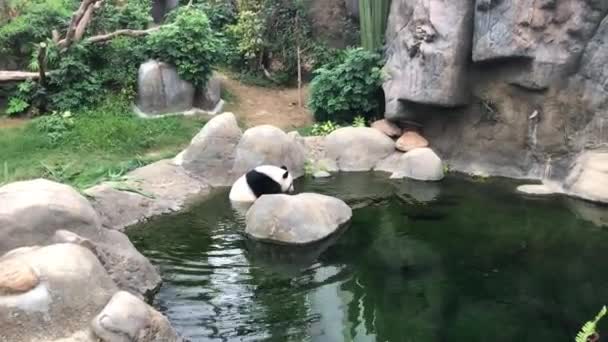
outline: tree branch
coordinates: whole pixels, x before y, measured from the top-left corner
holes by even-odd
[[[89,8],[96,0],[83,0],[78,9],[72,16],[66,35],[65,39],[60,40],[58,46],[66,48],[71,44],[72,40],[75,35],[78,24]]]
[[[108,34],[93,36],[85,39],[86,42],[93,43],[105,42],[106,41],[114,38],[118,36],[126,36],[135,37],[144,36],[160,29],[163,26],[158,26],[149,29],[143,30],[121,29]]]
[[[41,75],[37,72],[15,71],[0,71],[0,82],[20,81],[24,81],[30,79],[38,79]]]

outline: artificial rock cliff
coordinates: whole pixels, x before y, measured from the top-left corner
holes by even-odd
[[[598,179],[608,178],[608,166],[600,163],[608,153],[608,0],[393,0],[386,34],[387,78],[384,88],[387,101],[386,118],[393,121],[421,124],[425,136],[454,170],[519,178],[555,179],[568,190],[577,188],[574,170],[579,173],[581,156],[590,152],[599,159],[591,164],[599,167]],[[574,193],[589,199],[608,202],[608,188],[600,197]]]

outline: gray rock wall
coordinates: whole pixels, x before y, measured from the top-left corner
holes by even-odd
[[[608,0],[509,0],[441,1],[393,0],[387,35],[387,73],[391,76],[384,85],[387,102],[386,118],[395,121],[415,121],[423,125],[424,136],[453,169],[473,173],[524,178],[548,178],[564,180],[571,171],[578,156],[586,151],[600,149],[608,143]],[[416,37],[426,37],[429,27],[435,28],[439,38],[425,39],[415,46]],[[452,25],[437,26],[435,17]],[[437,55],[442,57],[442,64],[435,64]]]

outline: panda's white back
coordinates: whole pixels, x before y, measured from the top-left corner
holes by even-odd
[[[259,173],[270,179],[280,187],[282,192],[289,192],[293,191],[293,177],[288,173],[287,170],[276,166],[268,165],[263,165],[255,168],[254,170]],[[229,196],[230,200],[234,202],[253,202],[258,198],[252,188],[253,184],[249,184],[247,173],[238,179],[232,186]],[[283,177],[287,171],[287,176],[288,177]]]
[[[246,175],[243,175],[234,183],[231,189],[229,196],[229,200],[236,202],[254,202],[256,199],[256,197],[249,186],[246,179]]]

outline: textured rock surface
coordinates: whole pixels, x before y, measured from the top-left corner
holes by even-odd
[[[405,132],[396,142],[395,146],[399,151],[407,152],[419,148],[428,147],[429,145],[428,141],[422,136],[418,133],[414,131]]]
[[[78,241],[71,233],[64,231],[59,234],[66,238],[72,239],[75,243],[61,243],[43,247],[30,247],[13,250],[0,258],[0,266],[23,273],[33,272],[43,282],[31,283],[32,287],[18,294],[0,294],[0,341],[23,342],[38,341],[87,342],[108,341],[178,341],[178,337],[165,318],[142,301],[133,295],[119,290],[102,265],[91,250],[83,240]]]
[[[439,102],[433,103],[414,99],[406,94],[386,92],[387,108],[385,117],[396,121],[403,120],[416,121],[424,126],[424,136],[432,141],[433,147],[454,170],[468,173],[549,180],[561,184],[570,173],[578,156],[586,150],[594,150],[608,147],[608,68],[608,2],[593,0],[554,0],[548,1],[514,0],[493,1],[477,0],[474,5],[475,17],[470,19],[474,29],[471,49],[467,52],[473,59],[466,71],[469,81],[458,85],[473,95],[461,107],[452,109]],[[392,61],[387,66],[389,72],[397,74],[412,67],[411,57],[404,55],[403,49],[409,45],[402,45],[401,57],[396,57],[393,41],[407,41],[409,24],[418,12],[425,13],[434,3],[411,0],[393,1],[391,12],[392,23],[399,22],[404,26],[390,24],[387,34]],[[405,88],[414,80],[404,80],[395,87],[394,78],[385,85],[386,90]],[[452,70],[444,66],[439,74]],[[403,77],[416,74],[408,71]],[[432,80],[434,75],[427,75],[426,79]],[[453,46],[454,42],[443,47]]]
[[[325,138],[325,149],[326,159],[331,163],[335,163],[339,170],[344,171],[368,171],[373,169],[379,161],[383,159],[395,150],[394,143],[392,139],[375,129],[364,127],[344,127],[333,132]]]
[[[576,161],[575,165],[566,181],[566,190],[569,194],[593,201],[608,202],[608,149],[600,151],[588,151],[582,154]]]
[[[103,308],[117,288],[93,253],[82,247],[71,244],[57,244],[51,246],[18,250],[1,258],[0,262],[18,262],[33,268],[44,281],[34,289],[18,296],[0,296],[0,341],[18,342],[23,341],[49,341],[68,336],[79,331],[86,330],[93,316]]]
[[[91,241],[100,253],[105,254],[104,266],[117,284],[126,290],[145,296],[156,290],[161,282],[160,277],[150,262],[137,251],[124,234],[102,228],[97,214],[87,199],[68,186],[45,180],[38,180],[12,183],[0,188],[0,253],[4,253],[18,247],[37,245],[46,245],[52,242],[57,231],[66,230]]]
[[[235,116],[231,113],[225,113],[215,117],[206,124],[203,128],[193,139],[185,151],[176,159],[176,164],[180,165],[193,176],[203,180],[212,186],[229,186],[241,175],[230,172],[234,165],[237,145],[241,139],[242,133],[237,123]]]
[[[92,329],[96,335],[104,341],[120,342],[141,341],[163,341],[172,342],[180,340],[175,332],[166,318],[139,299],[127,292],[120,291],[113,295],[113,296],[105,307],[91,322]]]
[[[199,90],[197,92],[194,103],[195,106],[200,109],[214,115],[220,113],[223,108],[223,101],[221,98],[221,88],[222,90],[221,78],[214,76],[208,82],[205,89]]]
[[[468,0],[443,1],[439,0],[393,0],[391,6],[386,37],[387,43],[387,63],[385,68],[389,76],[384,85],[385,97],[392,105],[387,104],[387,112],[393,119],[400,118],[400,107],[394,101],[403,101],[444,106],[452,106],[466,104],[469,100],[469,88],[463,85],[467,84],[467,68],[473,23],[473,2]]]
[[[150,115],[168,114],[186,111],[192,108],[194,99],[194,87],[188,82],[181,79],[178,75],[176,69],[168,64],[151,60],[141,65],[139,70],[138,79],[138,94],[137,105],[139,110],[144,113]]]
[[[392,138],[397,138],[402,135],[402,131],[400,127],[399,127],[395,124],[385,119],[381,119],[383,120],[379,120],[372,123],[371,127],[378,130],[388,136]]]
[[[179,210],[183,208],[191,198],[202,196],[208,193],[210,189],[205,182],[188,174],[182,167],[175,165],[169,160],[163,160],[135,170],[127,175],[125,181],[120,183],[108,182],[90,188],[85,191],[95,209],[99,213],[103,225],[108,228],[120,230],[151,217]]]
[[[314,37],[322,41],[326,42],[329,46],[337,48],[344,48],[355,43],[358,38],[356,34],[356,20],[350,20],[349,15],[355,16],[358,15],[358,0],[304,0],[308,9],[308,15],[312,22],[312,33]]]
[[[286,166],[294,178],[301,177],[304,173],[304,167],[306,159],[306,152],[298,134],[287,134],[278,128],[268,125],[262,125],[248,129],[243,135],[236,149],[234,164],[232,174],[240,177],[242,175],[256,167],[262,165]]]
[[[377,171],[382,171],[392,173],[391,178],[396,179],[403,178],[407,178],[424,181],[437,181],[444,178],[443,165],[442,161],[432,149],[428,148],[419,148],[406,153],[395,152],[385,159],[378,163],[375,169]]]
[[[548,0],[544,1],[522,0],[509,0],[501,1],[477,0],[475,8],[475,25],[472,57],[474,62],[502,59],[521,59],[528,60],[525,70],[513,77],[512,82],[531,89],[545,89],[554,81],[563,77],[568,70],[574,66],[603,16],[608,5],[600,1],[578,0]]]
[[[349,206],[339,199],[323,195],[310,193],[304,193],[293,196],[285,195],[266,195],[257,200],[248,212],[246,222],[247,222],[246,233],[254,239],[277,243],[290,244],[308,244],[322,240],[334,233],[343,225],[349,221],[352,215],[352,211]]]
[[[29,265],[19,260],[7,260],[0,263],[0,296],[15,295],[30,291],[39,284],[39,277]]]

